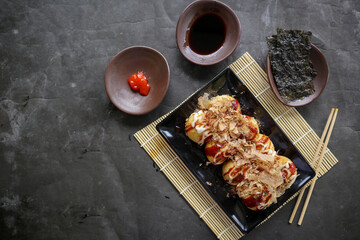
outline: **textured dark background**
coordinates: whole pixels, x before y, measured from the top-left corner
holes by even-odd
[[[241,42],[234,54],[223,62],[211,67],[197,66],[187,61],[178,51],[175,40],[176,23],[182,11],[192,1],[119,1],[97,0],[38,1],[0,0],[0,239],[217,239],[211,231],[153,163],[132,136],[135,132],[169,111],[220,71],[247,51],[264,67],[267,48],[264,37],[275,33],[276,27],[305,29],[314,32],[314,42],[326,56],[330,71],[329,83],[322,95],[314,103],[297,109],[320,135],[331,107],[338,107],[340,111],[329,146],[340,162],[331,171],[318,181],[302,226],[288,225],[287,221],[295,202],[291,202],[268,221],[245,237],[247,239],[359,239],[360,209],[359,147],[360,93],[359,79],[360,1],[313,0],[295,1],[234,1],[223,1],[235,10],[243,27]],[[115,108],[106,95],[103,82],[105,69],[111,58],[121,50],[132,45],[146,45],[157,49],[167,58],[171,72],[170,88],[162,104],[153,112],[140,117],[126,115]]]

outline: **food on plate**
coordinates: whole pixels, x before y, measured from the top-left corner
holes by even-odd
[[[147,96],[151,88],[148,82],[148,80],[144,74],[145,73],[139,72],[138,72],[134,74],[129,77],[128,82],[130,86],[133,91],[138,91],[141,95],[146,96]]]
[[[277,155],[275,158],[275,159],[279,164],[281,166],[281,170],[283,182],[280,186],[278,186],[277,190],[280,195],[295,182],[297,173],[296,167],[294,163],[289,159],[286,157]]]
[[[240,137],[243,138],[243,137],[247,140],[252,140],[256,137],[259,132],[259,128],[257,123],[255,119],[247,115],[243,115],[243,120],[240,127],[243,135]]]
[[[185,131],[187,136],[193,141],[199,144],[199,145],[203,145],[204,142],[206,138],[210,137],[210,132],[206,127],[204,124],[206,116],[205,117],[206,113],[205,112],[200,110],[200,111],[192,113],[185,123]]]
[[[261,211],[277,201],[277,197],[281,196],[294,182],[297,176],[297,170],[295,165],[291,160],[286,157],[278,155],[275,150],[274,145],[268,136],[260,133],[258,124],[255,118],[242,114],[239,102],[231,96],[223,95],[211,98],[206,94],[198,99],[198,103],[199,109],[190,115],[185,124],[185,133],[190,139],[200,145],[204,145],[204,151],[207,158],[213,165],[222,165],[222,174],[223,178],[227,183],[236,187],[236,192],[245,206],[254,211]]]
[[[232,138],[238,138],[253,139],[259,131],[259,128],[256,120],[246,115],[241,114],[240,106],[237,100],[227,95],[221,95],[212,99],[208,99],[200,96],[199,103],[200,110],[190,115],[185,124],[185,132],[188,137],[198,144],[203,145],[210,136],[214,141],[221,142],[228,141]]]
[[[245,206],[254,211],[260,211],[268,207],[273,203],[276,202],[276,195],[268,189],[267,185],[259,181],[245,179],[237,185],[236,188],[238,194]]]
[[[271,154],[275,152],[275,149],[273,144],[269,137],[263,134],[258,133],[252,141],[254,144],[255,142],[256,150],[257,150],[261,152],[267,153]]]
[[[211,139],[205,145],[204,151],[205,151],[206,156],[209,161],[210,162],[215,165],[219,165],[223,163],[227,158],[227,147],[225,143],[217,142]]]
[[[272,73],[278,90],[281,96],[285,102],[291,102],[302,99],[313,94],[315,91],[313,81],[317,74],[310,59],[311,41],[312,33],[308,31],[294,30],[286,30],[278,28],[277,30],[277,34],[267,38],[268,51]]]
[[[249,163],[238,165],[236,161],[232,160],[229,160],[225,162],[222,168],[222,175],[224,179],[228,184],[236,186],[237,185],[242,181],[244,180],[246,172],[248,171],[250,167]]]

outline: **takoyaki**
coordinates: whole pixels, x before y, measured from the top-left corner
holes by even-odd
[[[243,115],[243,117],[240,128],[241,136],[243,138],[244,138],[249,141],[253,140],[259,132],[259,127],[257,122],[254,118],[247,115]]]
[[[288,158],[283,156],[278,155],[274,157],[276,158],[275,159],[281,167],[281,171],[283,180],[283,183],[276,189],[279,193],[278,192],[278,196],[282,195],[284,191],[290,187],[295,181],[297,176],[297,169],[294,163]]]
[[[253,140],[252,141],[256,146],[256,150],[257,150],[264,153],[273,154],[275,151],[274,145],[273,144],[269,137],[263,134],[257,134]]]
[[[214,140],[209,140],[206,144],[204,150],[207,158],[211,163],[215,165],[219,165],[223,163],[227,158],[226,156],[226,152],[227,148],[226,143],[215,142]]]
[[[217,96],[211,99],[210,103],[211,105],[215,105],[219,103],[224,104],[224,101],[226,101],[230,103],[229,106],[231,106],[233,110],[237,111],[237,112],[241,113],[241,110],[239,102],[234,98],[228,95],[219,95],[221,96]]]
[[[206,138],[209,138],[211,134],[210,133],[209,129],[206,124],[205,117],[206,113],[204,111],[200,110],[200,111],[192,113],[190,116],[186,121],[185,126],[185,132],[188,137],[193,141],[201,145],[205,142]]]
[[[246,164],[239,166],[237,166],[235,161],[230,160],[226,162],[225,162],[222,168],[222,175],[224,179],[228,184],[235,185],[235,186],[239,184],[245,177],[246,172],[247,172],[250,167],[250,164]]]
[[[269,191],[268,187],[264,184],[258,181],[253,181],[246,179],[243,180],[243,181],[238,184],[236,188],[238,196],[239,196],[246,207],[254,211],[260,211],[268,207],[273,203],[276,202],[276,197],[273,192]]]
[[[294,183],[297,175],[297,170],[293,162],[289,159],[285,157],[276,155],[274,145],[268,136],[260,134],[258,124],[255,118],[241,114],[241,109],[238,101],[234,98],[227,95],[223,95],[208,99],[208,96],[199,97],[199,110],[190,115],[185,124],[185,131],[187,136],[193,141],[201,145],[205,144],[204,151],[206,156],[210,163],[217,165],[223,164],[222,169],[222,176],[227,183],[236,187],[237,193],[247,208],[256,211],[260,211],[275,203],[277,198],[288,188]]]

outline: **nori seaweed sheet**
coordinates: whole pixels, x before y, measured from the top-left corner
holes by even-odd
[[[269,51],[268,51],[270,60],[272,73],[279,92],[285,102],[290,102],[304,98],[314,93],[315,91],[312,79],[315,78],[317,74],[309,57],[311,46],[311,39],[312,33],[308,31],[292,30],[285,30],[278,28],[277,30],[277,34],[266,38]]]

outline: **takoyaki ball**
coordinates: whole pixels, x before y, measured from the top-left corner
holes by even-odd
[[[283,180],[283,184],[280,185],[276,190],[279,192],[278,195],[282,195],[284,191],[290,187],[295,181],[297,176],[297,169],[294,163],[288,158],[283,156],[277,155],[275,158],[275,160],[279,162],[282,166],[281,171]]]
[[[260,182],[256,181],[251,181],[247,179],[245,179],[239,184],[238,184],[236,188],[238,196],[239,196],[246,207],[254,211],[261,211],[268,207],[275,201],[276,201],[276,197],[274,197],[272,193],[269,192],[268,187],[264,184]]]
[[[223,163],[228,158],[224,155],[226,155],[226,150],[227,148],[225,143],[216,142],[213,140],[209,140],[206,144],[204,150],[207,158],[211,163],[215,165],[219,165]]]
[[[259,132],[259,127],[257,122],[254,118],[247,115],[243,115],[243,119],[242,124],[240,128],[242,135],[241,137],[246,139],[250,141],[254,139]]]
[[[232,109],[239,112],[240,114],[241,112],[241,110],[239,102],[234,98],[228,95],[220,95],[218,96],[217,96],[212,99],[211,98],[211,103],[214,103],[218,101],[223,101],[223,99],[225,99],[231,102]]]
[[[273,144],[269,137],[263,134],[257,134],[253,140],[252,141],[256,146],[256,150],[263,152],[265,152],[269,154],[271,154],[275,152],[275,149]]]
[[[249,164],[245,164],[240,166],[236,166],[236,164],[234,161],[230,160],[226,162],[225,162],[222,168],[222,175],[224,179],[227,183],[235,186],[239,184],[240,182],[244,180],[246,172],[250,168]]]
[[[206,126],[206,125],[203,124],[206,113],[202,111],[200,109],[200,111],[192,113],[188,119],[186,120],[185,127],[185,132],[189,139],[201,145],[205,142],[205,139],[209,137],[209,131]]]

